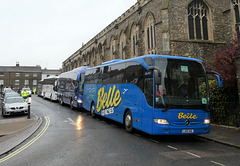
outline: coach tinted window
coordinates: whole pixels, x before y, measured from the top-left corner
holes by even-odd
[[[125,68],[125,64],[123,63],[124,64],[120,64],[112,65],[111,68],[110,74],[111,82],[114,84],[119,84],[123,83],[124,73]]]
[[[145,74],[143,74],[145,70],[139,63],[134,62],[130,62],[126,64],[125,77],[124,83],[125,81],[125,83],[129,83],[137,85],[142,91],[143,87],[143,75]]]

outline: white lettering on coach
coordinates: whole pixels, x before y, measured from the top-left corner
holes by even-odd
[[[110,108],[105,109],[101,111],[101,114],[102,116],[112,114],[114,113],[114,107],[110,107]]]

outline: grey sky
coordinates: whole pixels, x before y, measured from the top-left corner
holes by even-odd
[[[0,0],[0,66],[14,66],[18,60],[21,66],[30,66],[41,65],[42,69],[46,67],[50,69],[61,68],[62,62],[83,45],[81,44],[87,42],[113,21],[135,4],[137,0]]]

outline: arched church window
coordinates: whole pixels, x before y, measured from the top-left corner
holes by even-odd
[[[128,58],[136,57],[138,52],[137,51],[138,34],[138,26],[135,24],[133,24],[131,30],[131,56]]]
[[[209,34],[208,36],[209,30],[208,26],[209,14],[208,8],[205,3],[201,0],[194,0],[189,4],[188,9],[188,24],[189,34],[189,38],[195,40],[209,40]]]
[[[232,0],[235,13],[235,17],[236,23],[239,23],[240,21],[240,16],[239,13],[240,15],[239,10],[239,4],[240,4],[239,0]]]
[[[119,54],[120,58],[119,56],[120,59],[125,59],[126,58],[125,55],[125,50],[124,52],[126,45],[126,36],[124,32],[122,31],[120,36],[120,40],[119,45],[120,43],[119,48]]]
[[[109,60],[111,60],[115,59],[116,43],[115,38],[116,37],[112,36],[110,44],[110,55]]]
[[[240,0],[232,0],[234,10],[235,16],[235,24],[236,22],[235,27],[236,31],[238,40],[240,39],[240,14],[239,10],[240,4]]]
[[[152,14],[150,13],[149,13],[146,18],[145,27],[145,31],[146,41],[145,39],[146,46],[148,53],[155,53],[156,42],[155,35],[155,20]]]

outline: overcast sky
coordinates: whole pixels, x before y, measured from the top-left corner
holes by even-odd
[[[126,11],[138,1],[136,0],[0,0],[0,66],[15,66],[16,62],[20,62],[20,66],[32,66],[39,65],[43,68],[47,67],[49,69],[57,69],[62,67],[62,62],[65,60],[82,46],[82,43],[86,43],[97,34]]]

